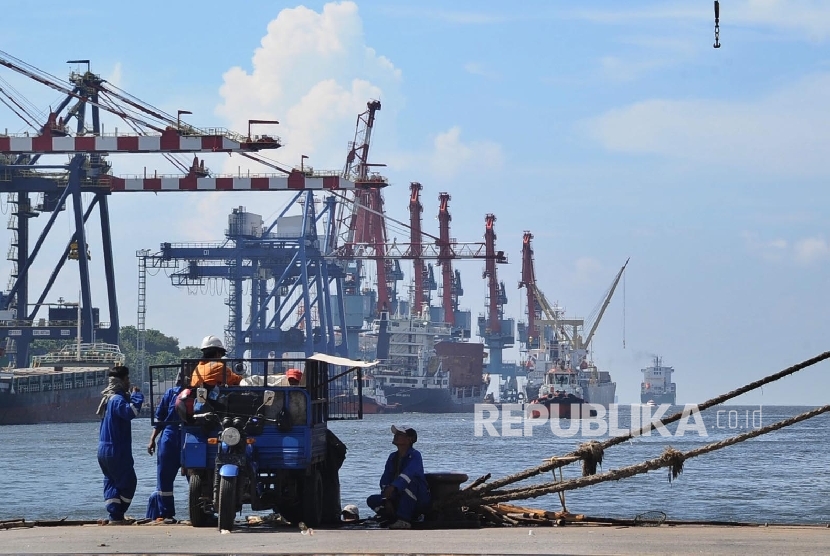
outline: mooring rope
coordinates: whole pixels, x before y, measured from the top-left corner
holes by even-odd
[[[593,441],[582,444],[578,449],[564,456],[550,458],[546,463],[468,490],[465,490],[446,501],[449,502],[456,501],[472,495],[484,495],[489,492],[502,487],[581,460],[583,461],[583,474],[592,476],[596,471],[596,466],[602,462],[603,453],[605,449],[627,441],[633,437],[646,434],[659,426],[668,424],[679,420],[684,416],[684,412],[680,411],[671,416],[647,423],[638,431],[610,438],[601,443]],[[711,399],[697,406],[698,411],[702,411],[799,371],[803,369],[830,358],[830,350],[821,354],[727,393]]]
[[[467,506],[490,505],[504,502],[538,497],[559,492],[581,488],[602,482],[619,480],[665,467],[669,467],[669,480],[676,478],[682,471],[684,462],[689,459],[703,455],[785,427],[811,418],[830,411],[830,404],[785,420],[717,442],[711,443],[684,453],[669,447],[657,458],[629,466],[599,474],[584,476],[562,482],[548,483],[510,490],[492,492],[487,495],[481,496],[479,500],[474,502],[464,502]]]

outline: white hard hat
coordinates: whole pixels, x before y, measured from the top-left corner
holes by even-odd
[[[220,338],[214,335],[209,335],[203,339],[201,344],[200,349],[217,348],[224,350],[225,349]]]

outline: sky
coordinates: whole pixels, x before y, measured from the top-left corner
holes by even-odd
[[[497,268],[509,296],[505,316],[525,321],[524,290],[519,290],[522,234],[532,231],[538,287],[572,316],[589,316],[627,258],[632,259],[594,338],[594,361],[615,379],[620,404],[638,401],[642,370],[656,354],[675,369],[679,403],[700,402],[828,350],[830,254],[827,218],[830,147],[830,4],[816,1],[722,0],[719,50],[714,48],[712,1],[573,2],[525,1],[509,8],[502,2],[385,1],[284,3],[249,0],[238,11],[219,1],[115,3],[91,0],[77,6],[55,1],[5,3],[0,49],[60,78],[68,76],[67,59],[91,59],[91,70],[140,99],[170,112],[188,110],[187,122],[200,127],[224,127],[244,132],[250,118],[276,119],[284,147],[269,156],[288,166],[298,165],[303,153],[315,169],[341,170],[357,117],[371,97],[381,99],[370,156],[391,182],[384,194],[389,217],[408,221],[408,183],[423,183],[424,230],[437,234],[438,193],[451,193],[452,236],[460,241],[483,241],[485,214],[496,214],[497,248],[506,252],[510,263]],[[138,249],[158,250],[161,243],[222,241],[228,213],[238,205],[272,220],[289,200],[281,193],[119,193],[109,198],[121,325],[136,324]],[[217,283],[196,292],[175,288],[162,273],[147,280],[147,325],[195,346],[206,334],[221,334],[227,322],[226,289]],[[819,405],[830,385],[830,363],[822,363],[734,401],[746,404]],[[475,316],[486,311],[482,261],[458,261],[465,293],[460,304]],[[115,175],[176,172],[160,155],[110,156]],[[58,93],[2,68],[0,86],[13,86],[42,110],[61,101]],[[256,170],[244,157],[210,154],[205,164],[216,173]],[[43,264],[31,270],[35,284],[50,275],[57,246],[46,243]],[[0,106],[0,131],[25,132],[25,123]],[[53,295],[77,299],[77,278],[69,275]],[[88,225],[93,271],[102,263],[92,220]],[[105,313],[102,271],[92,296]],[[71,231],[69,216],[62,214],[55,226]],[[389,235],[406,242],[406,231],[396,230]],[[10,233],[2,229],[0,244],[8,244]],[[120,124],[105,117],[105,131]],[[504,359],[519,359],[515,348]]]

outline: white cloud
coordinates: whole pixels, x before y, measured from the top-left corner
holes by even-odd
[[[743,232],[742,236],[746,245],[748,250],[756,254],[765,260],[771,262],[779,262],[783,261],[787,258],[789,244],[785,239],[763,240],[758,238],[757,234],[750,232]]]
[[[814,176],[827,177],[830,173],[825,161],[830,157],[830,114],[826,109],[827,92],[830,88],[830,73],[810,76],[769,95],[752,101],[682,100],[651,99],[613,110],[585,122],[584,130],[608,150],[634,154],[652,154],[736,167],[761,173],[773,173],[785,176]]]
[[[824,238],[818,237],[812,237],[798,240],[794,246],[794,255],[797,262],[804,264],[810,264],[830,257],[830,246]]]
[[[309,157],[308,163],[317,169],[340,169],[345,159],[347,142],[352,139],[357,115],[365,110],[368,99],[392,100],[391,105],[399,108],[402,104],[400,92],[401,73],[389,59],[379,54],[366,44],[357,6],[354,2],[327,3],[319,13],[304,7],[282,10],[268,26],[267,32],[253,56],[251,71],[235,66],[224,74],[220,93],[225,101],[217,107],[217,113],[226,118],[233,129],[246,130],[248,119],[276,119],[281,123],[273,132],[281,137],[284,147],[267,155],[289,166],[298,165],[301,153]],[[233,159],[225,168],[234,172],[240,161]]]
[[[830,258],[830,244],[822,237],[807,237],[790,242],[781,238],[770,240],[760,240],[756,234],[751,232],[744,232],[742,236],[748,249],[768,262],[783,263],[796,263],[802,265],[810,265]]]
[[[454,126],[435,135],[432,139],[430,147],[420,151],[400,151],[391,153],[384,159],[389,161],[389,166],[401,171],[417,170],[421,180],[428,179],[423,173],[428,170],[431,179],[437,177],[444,181],[462,174],[467,175],[478,172],[493,172],[501,169],[504,165],[504,154],[500,144],[489,141],[473,141],[465,142],[462,138],[461,127]]]

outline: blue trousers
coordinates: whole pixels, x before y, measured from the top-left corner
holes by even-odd
[[[407,521],[411,521],[427,510],[430,503],[430,495],[428,490],[425,485],[420,484],[412,480],[404,491],[396,491],[396,496],[391,501],[395,509],[397,518]],[[367,499],[367,505],[378,514],[383,513],[386,501],[382,494],[371,495]]]
[[[166,427],[161,434],[161,439],[158,443],[157,460],[157,489],[150,497],[146,514],[146,518],[173,518],[175,514],[175,509],[173,485],[180,468],[181,442],[180,431],[178,427]]]
[[[135,493],[137,484],[137,478],[134,468],[134,461],[131,454],[123,456],[109,456],[99,453],[98,458],[99,465],[104,475],[104,491],[105,507],[112,521],[122,521]]]

